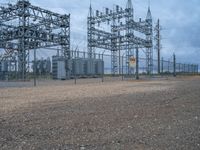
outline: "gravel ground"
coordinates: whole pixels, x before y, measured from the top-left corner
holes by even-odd
[[[135,149],[142,150],[200,150],[200,77],[180,77],[176,78],[154,79],[150,81],[123,81],[107,82],[103,83],[99,82],[87,84],[88,83],[74,85],[64,81],[60,84],[45,83],[35,88],[31,87],[17,88],[0,88],[0,150],[84,150],[131,150]]]

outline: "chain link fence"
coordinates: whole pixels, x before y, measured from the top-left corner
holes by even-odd
[[[69,77],[63,79],[67,79],[66,83],[71,84],[83,83],[98,82],[118,81],[121,80],[130,79],[134,80],[136,78],[136,74],[137,66],[135,60],[135,65],[130,66],[130,59],[124,56],[118,56],[116,66],[113,66],[111,59],[111,54],[99,53],[94,54],[92,59],[87,52],[75,51],[71,51],[71,61],[67,63],[67,70],[69,73]],[[187,64],[177,63],[176,59],[170,60],[164,60],[163,57],[160,61],[160,68],[158,68],[158,60],[153,60],[153,64],[152,69],[150,74],[147,70],[147,62],[146,58],[138,58],[138,75],[143,78],[156,76],[173,75],[173,76],[180,75],[198,75],[198,65],[192,64]],[[53,80],[53,66],[54,62],[52,62],[52,56],[44,59],[44,58],[40,59],[36,54],[36,61],[33,60],[28,63],[29,69],[27,73],[27,81],[19,85],[25,86],[25,84],[32,86],[32,82],[35,78],[35,84],[41,84],[45,84],[45,82],[51,83]],[[7,60],[3,62],[0,62],[0,75],[1,85],[3,86],[10,83],[12,87],[11,82],[15,81],[16,84],[19,80],[18,75],[17,62],[15,58],[14,60]],[[55,57],[61,57],[59,53],[55,53]],[[55,80],[53,81],[56,82],[60,83],[59,81]],[[89,62],[88,60],[94,60]],[[113,70],[118,70],[114,72]],[[115,67],[115,69],[112,68]]]

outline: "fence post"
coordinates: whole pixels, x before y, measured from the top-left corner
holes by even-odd
[[[164,69],[164,60],[162,56],[161,65],[161,69],[163,75]]]
[[[190,72],[191,76],[193,72],[193,65],[191,63],[190,68],[190,70],[191,74]]]
[[[103,63],[102,65],[102,69],[101,78],[102,83],[103,81]],[[103,53],[102,55],[102,63],[103,61]]]
[[[173,58],[174,68],[174,72],[173,70],[174,77],[176,77],[176,55],[174,53]]]
[[[36,88],[36,48],[34,48],[34,85]]]
[[[183,64],[181,62],[181,75],[183,75]]]
[[[197,74],[198,67],[199,66],[195,65],[195,74]]]
[[[122,82],[124,79],[124,69],[123,67],[124,63],[124,59],[122,55]]]
[[[80,52],[78,50],[77,52],[77,57],[80,58],[79,56]]]
[[[76,56],[74,60],[75,60],[74,75],[75,75],[74,80],[75,78],[74,82],[75,86],[77,83],[77,76],[76,69],[77,63],[76,65],[77,61],[76,63]]]
[[[136,48],[136,80],[140,79],[139,78],[139,50],[137,46]]]
[[[168,58],[168,74],[170,74],[170,60]]]
[[[190,73],[192,76],[193,72],[193,65],[191,63],[190,68],[190,72],[192,73]]]
[[[192,63],[192,75],[194,75],[194,65]]]
[[[187,75],[189,71],[188,70],[188,65],[186,63],[185,68],[185,74]]]
[[[121,52],[119,48],[119,77],[121,74]]]
[[[77,80],[76,69],[76,61],[78,54],[75,50],[74,63],[74,67],[75,65],[74,70],[74,84],[76,85],[77,84]]]
[[[104,54],[102,52],[102,82],[104,82]]]
[[[15,63],[15,80],[17,80],[17,64],[16,55],[15,57],[15,61],[14,59]]]
[[[185,64],[183,64],[183,73],[185,76]]]
[[[83,54],[84,60],[86,57],[86,52],[84,52]]]
[[[188,64],[188,72],[190,76],[191,74],[191,66],[192,65]]]
[[[195,63],[193,66],[194,69],[193,72],[195,76]]]
[[[160,50],[158,50],[158,74],[162,73],[160,71]]]

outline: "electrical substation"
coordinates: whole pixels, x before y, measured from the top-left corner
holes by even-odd
[[[185,1],[177,0],[168,1],[164,0],[46,0],[0,0],[0,150],[141,150],[174,150],[200,150],[200,76],[198,62],[200,65],[199,40],[199,33],[200,24],[199,10],[200,0]],[[198,64],[190,64],[191,61]]]
[[[102,11],[98,10],[94,11],[91,4],[89,8],[89,15],[86,22],[87,26],[87,52],[79,51],[72,51],[70,44],[70,14],[59,14],[33,5],[27,0],[18,0],[16,4],[10,4],[0,7],[0,47],[3,53],[0,53],[0,79],[3,80],[15,79],[19,80],[28,80],[31,76],[51,75],[53,79],[60,79],[62,80],[76,78],[88,78],[101,77],[106,73],[105,70],[110,69],[109,75],[133,75],[139,80],[139,74],[149,75],[169,73],[173,74],[177,73],[190,73],[194,74],[198,73],[198,65],[190,64],[191,65],[176,63],[175,54],[172,61],[161,60],[161,32],[160,21],[159,19],[155,27],[154,26],[150,6],[148,8],[146,18],[139,18],[136,22],[134,15],[135,15],[133,5],[131,0],[127,0],[126,7],[122,7],[116,4],[112,9],[106,8]],[[54,49],[55,51],[59,48],[59,52],[55,55],[47,56],[48,58],[37,59],[36,50]],[[109,58],[104,56],[105,50],[110,53]],[[154,50],[156,50],[157,56],[157,60],[153,59],[154,55]],[[144,53],[145,58],[140,58],[140,53]],[[108,60],[110,65],[108,66]]]

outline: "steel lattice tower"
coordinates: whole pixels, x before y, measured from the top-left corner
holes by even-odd
[[[130,74],[130,71],[129,60],[132,55],[133,52],[134,54],[134,49],[132,49],[131,42],[130,43],[131,39],[129,39],[129,38],[134,36],[134,32],[132,28],[130,28],[132,27],[128,25],[126,29],[127,44],[126,55],[126,70],[127,68],[126,73],[129,74]],[[126,8],[128,12],[128,14],[126,18],[126,24],[130,24],[128,23],[132,21],[133,19],[134,21],[134,11],[133,7],[132,2],[131,0],[128,0],[126,7]]]
[[[92,7],[90,2],[90,4],[89,13],[87,21],[89,22],[87,22],[88,28],[88,36],[87,34],[88,40],[88,52],[89,58],[93,58],[94,56],[95,51],[93,46],[92,43],[93,37],[92,30],[89,29],[93,29],[95,24],[93,22],[93,12]]]
[[[127,4],[125,9],[117,5],[114,9],[110,10],[106,7],[105,12],[96,11],[96,15],[93,16],[91,4],[90,7],[90,13],[88,17],[88,52],[91,56],[95,52],[95,48],[99,48],[109,50],[111,51],[111,56],[112,74],[116,74],[119,71],[120,74],[120,59],[119,60],[116,58],[120,58],[121,52],[122,51],[126,51],[127,73],[131,72],[130,71],[129,66],[129,61],[130,55],[134,54],[134,49],[142,48],[146,48],[147,58],[147,73],[152,72],[153,62],[152,60],[153,56],[153,44],[152,39],[153,35],[152,28],[152,19],[151,15],[150,8],[148,10],[147,17],[144,21],[140,20],[138,22],[134,21],[134,12],[132,2],[131,0],[128,0]],[[102,24],[106,24],[107,22],[107,26],[111,28],[111,31],[101,30],[103,29],[97,28]],[[134,35],[134,31],[140,32],[140,33],[145,35],[145,39]],[[119,51],[119,56],[118,54]],[[118,64],[119,61],[119,66]]]
[[[147,33],[147,37],[146,37],[149,42],[150,40],[152,45],[151,46],[147,46],[146,51],[146,62],[147,74],[149,74],[149,75],[153,73],[153,49],[152,44],[153,46],[153,39],[152,41],[153,37],[153,30],[152,21],[152,17],[150,7],[148,7],[148,10],[146,20],[149,30],[148,30],[149,32]]]
[[[19,53],[18,54],[18,69],[19,75],[21,79],[26,79],[26,74],[29,70],[29,51],[33,49],[45,48],[50,47],[61,46],[63,50],[63,55],[67,58],[65,59],[70,59],[70,15],[61,15],[41,8],[36,6],[31,5],[30,1],[24,0],[19,0],[15,5],[10,4],[6,7],[1,6],[0,9],[0,48],[6,49],[10,49],[10,55],[15,52]],[[7,56],[6,54],[1,57]]]

